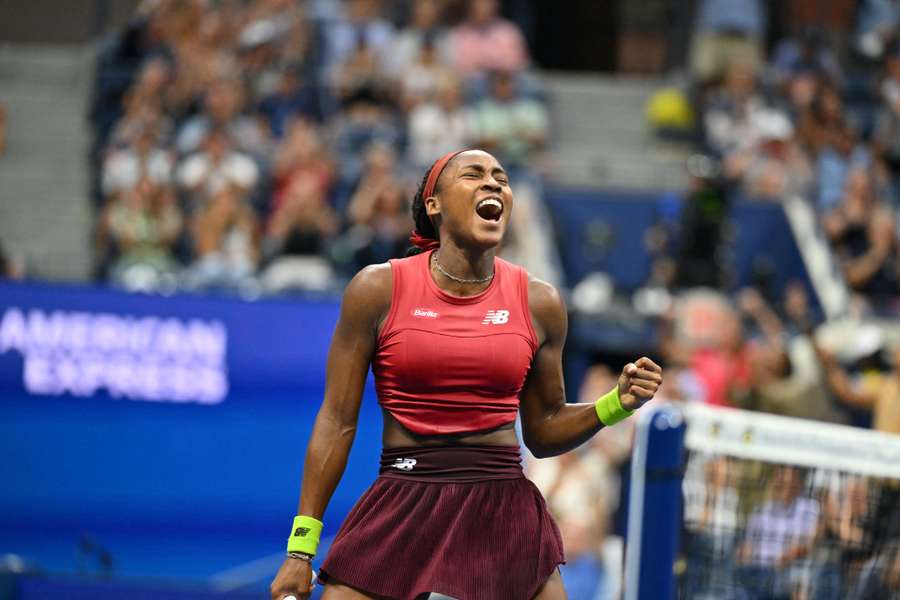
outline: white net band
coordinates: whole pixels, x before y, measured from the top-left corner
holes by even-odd
[[[824,468],[863,475],[900,479],[900,436],[893,435],[851,427],[690,403],[685,409],[688,424],[685,445],[690,450],[765,462]]]

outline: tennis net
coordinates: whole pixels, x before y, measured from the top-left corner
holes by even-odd
[[[680,551],[674,563],[678,597],[690,600],[900,600],[900,436],[829,424],[692,404],[683,409],[685,421],[681,540]]]

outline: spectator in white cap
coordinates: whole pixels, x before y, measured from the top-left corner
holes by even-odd
[[[786,195],[806,191],[812,180],[812,171],[810,163],[794,139],[794,129],[789,119],[781,112],[768,109],[756,113],[751,120],[751,128],[755,143],[748,148],[729,155],[725,160],[725,171],[728,176],[739,181],[741,190],[746,197],[759,200],[782,201]]]

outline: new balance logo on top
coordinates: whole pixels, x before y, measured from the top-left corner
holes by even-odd
[[[311,528],[299,527],[295,529],[294,536],[297,537],[304,537],[309,533],[310,529]]]
[[[411,471],[414,467],[416,463],[416,459],[397,458],[391,466],[397,469],[407,471]]]
[[[509,310],[488,310],[481,324],[489,324],[498,325],[508,323],[509,314]]]
[[[435,318],[439,317],[439,313],[435,311],[430,309],[420,308],[416,308],[411,311],[412,316],[418,317]]]

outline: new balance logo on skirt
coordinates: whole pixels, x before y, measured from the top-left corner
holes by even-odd
[[[482,324],[489,324],[498,325],[508,323],[509,314],[509,310],[489,310],[482,322]]]
[[[416,459],[397,458],[391,466],[397,469],[407,471],[411,471],[417,462]]]

